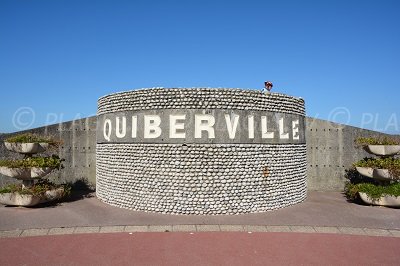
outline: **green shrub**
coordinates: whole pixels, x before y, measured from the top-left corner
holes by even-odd
[[[11,193],[15,192],[19,190],[19,186],[15,184],[13,184],[0,188],[0,194],[7,193]]]
[[[358,146],[377,145],[400,145],[400,139],[392,137],[388,137],[387,136],[383,137],[360,137],[356,138],[355,142]]]
[[[370,167],[376,169],[383,169],[396,168],[400,168],[400,159],[396,159],[392,157],[387,157],[385,158],[365,158],[353,164],[353,166],[358,167]]]
[[[23,188],[21,184],[13,184],[0,188],[0,194],[7,193],[14,193],[16,192],[20,194],[31,195],[40,196],[38,197],[43,197],[46,191],[56,189],[63,187],[64,188],[63,197],[69,195],[72,188],[68,185],[57,185],[47,180],[43,179],[44,180],[40,180],[34,184],[31,188]]]
[[[28,168],[35,167],[44,168],[42,167],[58,168],[61,166],[61,162],[62,160],[57,156],[54,155],[50,157],[31,157],[23,159],[17,160],[10,160],[6,159],[4,160],[0,160],[0,167],[19,168]]]
[[[400,159],[396,159],[392,157],[387,157],[385,158],[366,158],[357,162],[352,165],[355,167],[370,167],[376,169],[388,169],[391,173],[393,175],[397,177],[400,171]]]
[[[387,195],[392,196],[400,196],[400,183],[395,183],[384,186],[382,185],[377,185],[369,183],[363,183],[355,184],[347,183],[345,187],[345,193],[348,199],[355,200],[358,196],[358,192],[363,192],[367,194],[369,198],[374,199],[378,199],[383,196]]]
[[[354,167],[370,167],[376,169],[388,169],[390,174],[394,177],[400,177],[400,159],[396,159],[392,157],[387,157],[385,158],[365,158],[353,164]]]
[[[16,143],[47,143],[51,146],[55,146],[58,147],[61,143],[61,141],[60,140],[56,140],[50,137],[42,137],[35,134],[29,133],[23,133],[25,134],[21,134],[10,137],[6,139],[5,138],[5,142]]]

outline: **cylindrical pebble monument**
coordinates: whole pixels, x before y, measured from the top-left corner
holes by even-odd
[[[264,93],[253,90],[209,88],[152,88],[116,93],[101,97],[98,102],[96,161],[96,188],[98,198],[111,205],[133,210],[173,214],[206,215],[257,213],[289,206],[304,201],[307,192],[306,177],[305,108],[303,99],[276,93]]]

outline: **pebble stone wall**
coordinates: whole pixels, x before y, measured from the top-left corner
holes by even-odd
[[[96,192],[99,199],[111,205],[134,210],[173,214],[185,214],[208,215],[252,213],[268,211],[292,205],[303,201],[306,197],[306,144],[151,144],[129,143],[96,143]],[[172,89],[154,88],[117,93],[100,98],[98,102],[98,115],[129,110],[158,109],[183,109],[187,108],[210,109],[228,109],[269,111],[293,114],[304,116],[304,100],[281,94],[264,94],[258,91],[234,89]]]
[[[304,100],[283,94],[274,93],[266,94],[253,90],[229,89],[194,88],[190,89],[173,89],[155,88],[153,89],[145,89],[111,94],[103,97],[98,100],[98,115],[108,113],[132,110],[171,109],[229,109],[244,110],[267,111],[303,115],[305,115]]]

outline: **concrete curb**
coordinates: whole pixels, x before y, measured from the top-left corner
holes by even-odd
[[[4,230],[0,231],[0,238],[17,237],[43,236],[50,235],[64,235],[75,234],[98,233],[112,233],[123,232],[127,233],[146,232],[230,232],[246,232],[250,233],[255,232],[282,232],[305,233],[315,233],[334,234],[353,235],[395,237],[400,237],[400,230],[366,228],[344,227],[328,227],[306,226],[265,226],[243,225],[164,225],[156,226],[152,225],[146,226],[136,226],[99,226],[77,227],[63,227],[43,229],[26,229]]]

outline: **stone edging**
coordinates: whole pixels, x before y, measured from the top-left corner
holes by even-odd
[[[393,237],[400,237],[400,230],[366,228],[344,227],[329,227],[307,226],[265,226],[243,225],[159,225],[150,225],[146,226],[100,226],[78,227],[63,227],[43,229],[27,229],[5,230],[0,231],[0,238],[15,237],[43,236],[50,235],[64,235],[73,234],[96,233],[114,233],[123,232],[127,233],[146,232],[230,232],[246,232],[250,233],[255,232],[284,232],[307,233],[328,233],[348,235],[378,236]]]

